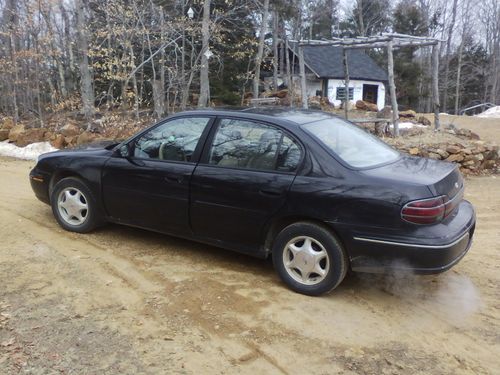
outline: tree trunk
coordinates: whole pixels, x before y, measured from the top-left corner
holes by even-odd
[[[364,37],[366,33],[364,24],[363,11],[363,0],[359,0],[357,1],[358,11],[358,26],[359,28],[360,36]]]
[[[278,12],[274,10],[273,15],[273,87],[276,92],[278,89],[278,66],[279,62],[278,49],[278,38],[279,40],[278,33],[278,29],[279,25],[278,18]]]
[[[349,103],[349,81],[350,83],[349,70],[347,56],[347,52],[345,48],[343,48],[343,60],[344,70],[345,88],[344,107],[344,111],[345,119],[348,119]]]
[[[4,16],[7,20],[7,23],[9,34],[8,44],[9,48],[9,56],[13,71],[12,92],[11,96],[12,102],[12,116],[15,124],[19,119],[19,111],[17,97],[17,87],[19,80],[19,76],[17,62],[17,40],[16,36],[18,24],[18,17],[16,4],[16,0],[8,0],[5,6],[4,11]]]
[[[308,109],[308,105],[307,90],[306,83],[305,64],[303,51],[303,47],[299,45],[298,48],[300,76],[301,88],[302,107],[305,109]]]
[[[286,70],[286,77],[287,81],[288,95],[290,99],[290,107],[294,107],[294,98],[293,83],[291,75],[290,59],[289,52],[289,47],[288,40],[285,35],[285,48]]]
[[[460,102],[460,95],[461,73],[462,64],[463,52],[463,46],[464,44],[463,37],[458,51],[457,74],[456,79],[455,98],[454,115],[458,115],[459,108]]]
[[[264,46],[265,39],[265,35],[267,31],[267,26],[269,10],[269,0],[264,0],[264,4],[262,16],[262,22],[260,30],[258,49],[257,54],[255,60],[255,72],[253,88],[253,97],[258,99],[259,95],[260,71],[260,67],[262,62]]]
[[[391,101],[392,111],[392,119],[394,131],[394,136],[397,137],[399,136],[399,115],[394,78],[394,71],[393,48],[393,40],[389,41],[387,46],[388,60],[388,81]]]
[[[94,114],[94,103],[95,99],[92,84],[92,80],[88,58],[88,44],[86,32],[85,8],[82,0],[76,0],[77,26],[77,40],[78,50],[80,57],[79,67],[80,71],[80,89],[84,116],[87,121],[87,128],[90,128],[92,118]]]
[[[448,31],[448,36],[446,46],[445,69],[445,73],[443,85],[443,111],[447,113],[448,91],[449,69],[450,61],[451,45],[451,41],[453,33],[457,10],[457,1],[459,0],[454,0],[452,7],[452,16]]]
[[[439,84],[438,80],[439,60],[439,55],[438,44],[432,46],[432,84],[433,104],[435,127],[437,131],[440,127],[439,114],[440,110],[439,95]]]
[[[209,59],[207,56],[207,52],[209,51],[210,29],[209,30],[210,18],[210,0],[205,0],[203,8],[202,29],[202,46],[201,57],[200,80],[200,92],[198,104],[198,107],[207,107],[209,103],[210,97],[209,70]]]

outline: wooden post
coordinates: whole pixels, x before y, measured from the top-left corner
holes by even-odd
[[[393,41],[391,40],[387,43],[388,63],[388,81],[391,101],[392,111],[392,119],[394,131],[394,135],[395,137],[399,136],[399,114],[396,93],[394,78],[394,72],[393,49]]]
[[[349,101],[349,84],[350,80],[349,73],[347,57],[347,52],[345,48],[343,48],[343,60],[344,70],[345,78],[344,76],[345,84],[345,90],[344,111],[346,121],[348,119]]]
[[[301,88],[302,106],[304,109],[308,109],[308,104],[306,88],[306,83],[305,66],[303,50],[303,48],[300,44],[298,47],[299,66],[301,83]]]
[[[432,46],[432,89],[433,103],[434,117],[435,129],[438,130],[440,126],[439,112],[440,112],[439,92],[438,79],[439,61],[438,42]]]

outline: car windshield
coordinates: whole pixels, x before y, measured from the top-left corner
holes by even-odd
[[[367,168],[396,160],[399,156],[399,153],[378,139],[359,128],[341,119],[332,117],[332,118],[305,124],[302,127],[349,165],[356,168]]]

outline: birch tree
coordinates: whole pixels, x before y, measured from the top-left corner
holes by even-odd
[[[205,0],[203,7],[202,30],[201,28],[202,38],[201,65],[200,72],[200,93],[198,103],[198,107],[204,107],[208,106],[210,98],[209,66],[209,51],[210,29],[210,10],[211,0]]]

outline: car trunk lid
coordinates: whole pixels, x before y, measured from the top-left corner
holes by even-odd
[[[424,158],[406,156],[402,156],[400,159],[393,163],[364,171],[365,173],[382,178],[390,180],[404,181],[411,184],[427,186],[432,196],[438,196],[445,195],[450,200],[463,190],[463,179],[456,164]]]

